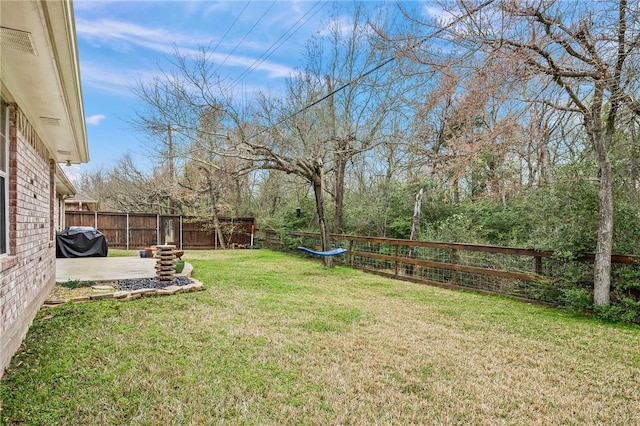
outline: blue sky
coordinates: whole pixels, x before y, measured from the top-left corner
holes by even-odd
[[[162,69],[169,69],[168,62],[176,48],[187,52],[203,46],[215,47],[214,60],[220,63],[219,74],[234,80],[253,65],[255,69],[241,80],[241,87],[246,90],[261,89],[277,90],[283,87],[284,80],[301,61],[306,41],[316,32],[322,32],[332,12],[332,2],[291,1],[111,1],[75,0],[74,5],[84,102],[90,153],[90,164],[72,167],[68,174],[72,177],[82,170],[109,167],[126,152],[130,152],[138,164],[144,166],[145,160],[144,150],[145,144],[144,136],[135,132],[126,121],[140,108],[139,101],[131,90],[139,82],[148,81]],[[271,50],[270,57],[255,62],[266,52]],[[279,40],[284,42],[279,49],[272,49]]]

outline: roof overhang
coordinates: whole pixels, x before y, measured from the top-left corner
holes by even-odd
[[[69,197],[65,198],[65,205],[70,205],[75,204],[79,206],[86,206],[89,211],[98,211],[99,202],[90,198],[84,193],[77,193]]]
[[[19,1],[0,0],[0,77],[2,93],[8,100],[16,103],[50,151],[55,162],[74,163],[87,163],[89,158],[80,76],[80,71],[72,0],[50,1],[37,0]]]
[[[57,195],[69,197],[75,195],[77,192],[74,186],[69,179],[62,169],[58,164],[55,176],[56,192]]]

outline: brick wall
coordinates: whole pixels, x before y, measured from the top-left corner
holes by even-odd
[[[10,115],[9,152],[9,253],[0,257],[0,374],[19,346],[40,306],[55,283],[55,234],[54,230],[56,205],[55,194],[55,165],[51,162],[49,152],[18,107],[12,106]]]

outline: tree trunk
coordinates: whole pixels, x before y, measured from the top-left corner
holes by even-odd
[[[613,239],[613,177],[612,168],[609,157],[609,151],[615,127],[617,104],[614,97],[610,105],[610,109],[603,128],[604,88],[596,83],[590,114],[585,116],[585,126],[592,142],[598,164],[599,189],[598,193],[599,203],[599,222],[597,234],[597,242],[594,263],[594,305],[601,306],[610,304],[611,266],[611,258]]]
[[[219,218],[215,208],[213,210],[212,208],[212,213],[214,224],[214,228],[216,237],[219,241],[220,242],[220,246],[222,249],[226,249],[226,246],[220,225]]]
[[[336,117],[334,100],[334,96],[329,96],[328,100],[329,114],[329,123],[332,141],[336,143],[336,147],[334,156],[335,162],[335,209],[334,232],[340,234],[344,233],[343,232],[344,187],[345,173],[347,163],[346,148],[346,141],[337,138]],[[329,94],[333,92],[333,87],[331,77],[327,74],[325,78],[327,86],[327,91]]]
[[[322,251],[327,251],[331,249],[331,245],[329,232],[326,223],[324,211],[323,195],[324,175],[323,166],[319,161],[315,166],[315,174],[313,178],[313,187],[315,198],[320,232]],[[323,262],[325,266],[331,268],[334,266],[332,256],[323,256]]]
[[[421,206],[423,195],[423,189],[422,187],[416,195],[410,237],[410,241],[416,240],[419,231],[419,227],[421,214]],[[412,245],[408,253],[408,257],[412,259],[416,259],[416,248]],[[405,268],[407,275],[413,275],[414,269],[414,265],[408,264]]]
[[[220,241],[220,245],[222,249],[226,249],[226,245],[224,239],[220,225],[217,209],[217,203],[218,195],[216,192],[217,190],[213,187],[210,172],[206,171],[207,182],[209,187],[209,194],[211,206],[211,211],[213,219],[214,225],[214,230],[215,234],[214,239],[216,238]],[[215,246],[215,239],[214,244]]]
[[[629,182],[628,186],[632,194],[633,199],[636,203],[640,201],[640,120],[634,117],[630,124],[630,134],[633,148],[628,168]]]
[[[344,187],[346,163],[344,156],[337,157],[335,175],[335,215],[334,232],[342,235],[343,231],[344,191]]]
[[[460,200],[460,193],[459,180],[460,179],[456,178],[453,181],[453,202],[455,205],[459,204]]]
[[[412,224],[410,236],[410,240],[416,240],[419,229],[420,220],[421,214],[421,206],[423,195],[423,188],[421,188],[417,194],[415,198],[414,211],[412,220]]]
[[[613,234],[613,183],[612,168],[608,158],[607,151],[598,154],[600,180],[599,191],[599,225],[597,239],[597,244],[594,263],[594,305],[608,305],[610,301],[611,265],[611,261]]]

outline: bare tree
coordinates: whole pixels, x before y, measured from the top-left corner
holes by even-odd
[[[320,83],[324,82],[324,89],[328,96],[324,104],[318,105],[329,144],[332,158],[329,170],[333,177],[332,193],[335,203],[334,232],[342,234],[344,226],[344,207],[345,187],[349,164],[377,146],[394,140],[396,136],[392,124],[400,109],[405,82],[397,78],[397,74],[390,64],[380,67],[387,59],[389,52],[376,46],[376,40],[372,26],[378,28],[384,25],[385,15],[368,15],[363,3],[356,3],[351,11],[349,25],[339,13],[344,11],[339,8],[328,26],[328,36],[315,38],[307,51],[305,73]]]
[[[385,73],[369,72],[366,79],[362,72],[376,63],[376,54],[367,41],[368,31],[362,7],[356,5],[353,25],[345,34],[341,31],[336,17],[326,42],[329,47],[326,51],[321,48],[321,38],[310,41],[306,68],[290,78],[286,94],[278,99],[260,93],[248,102],[237,95],[225,81],[216,75],[207,49],[202,49],[195,58],[176,52],[173,73],[167,73],[150,85],[140,87],[137,92],[147,107],[137,120],[142,128],[153,128],[160,123],[170,123],[172,128],[192,141],[181,146],[172,143],[173,152],[209,168],[215,165],[209,159],[234,158],[253,170],[277,170],[300,177],[312,187],[314,195],[323,251],[330,249],[329,226],[326,218],[325,193],[333,194],[336,204],[337,230],[341,232],[346,169],[351,159],[375,146],[389,110],[386,106],[392,104],[389,92],[380,90]],[[327,174],[334,176],[334,185],[327,185]],[[330,257],[323,259],[328,267],[333,263]],[[328,56],[328,67],[323,66]]]
[[[323,95],[322,88],[316,85],[314,81],[301,75],[290,79],[287,98],[283,99],[270,98],[263,95],[260,100],[261,111],[255,116],[262,129],[252,136],[243,138],[232,145],[233,155],[249,160],[257,168],[264,170],[277,170],[300,177],[312,186],[315,199],[316,210],[321,239],[322,250],[329,250],[331,246],[329,231],[326,219],[324,195],[326,186],[326,165],[329,160],[328,140],[317,115],[312,108],[306,108]],[[333,267],[333,260],[329,257],[322,258],[326,267]]]
[[[599,223],[594,272],[594,304],[605,305],[610,302],[611,261],[613,226],[613,180],[610,150],[621,112],[625,108],[635,114],[640,114],[640,101],[637,97],[639,82],[637,73],[640,43],[639,7],[636,0],[631,7],[626,0],[599,3],[538,0],[505,0],[482,4],[478,1],[460,0],[452,7],[444,9],[457,23],[448,28],[449,40],[467,48],[510,66],[512,70],[512,78],[525,78],[544,87],[553,84],[565,94],[562,98],[543,98],[544,102],[558,110],[578,115],[581,119],[585,132],[597,158],[599,185]]]
[[[517,128],[515,117],[518,108],[507,96],[511,88],[502,77],[507,70],[501,63],[474,58],[466,59],[455,58],[431,62],[430,66],[439,71],[425,86],[423,95],[412,101],[416,108],[412,151],[421,154],[429,176],[441,182],[448,182],[453,201],[458,202],[462,188],[473,198],[485,195],[497,199],[504,199],[507,189],[507,173],[512,173],[508,161],[509,148]],[[479,68],[482,72],[470,72]]]
[[[170,208],[171,188],[167,181],[166,171],[160,168],[150,173],[142,170],[135,164],[130,154],[124,154],[111,169],[101,169],[83,174],[80,186],[85,192],[100,201],[101,210],[115,211],[166,214]]]

